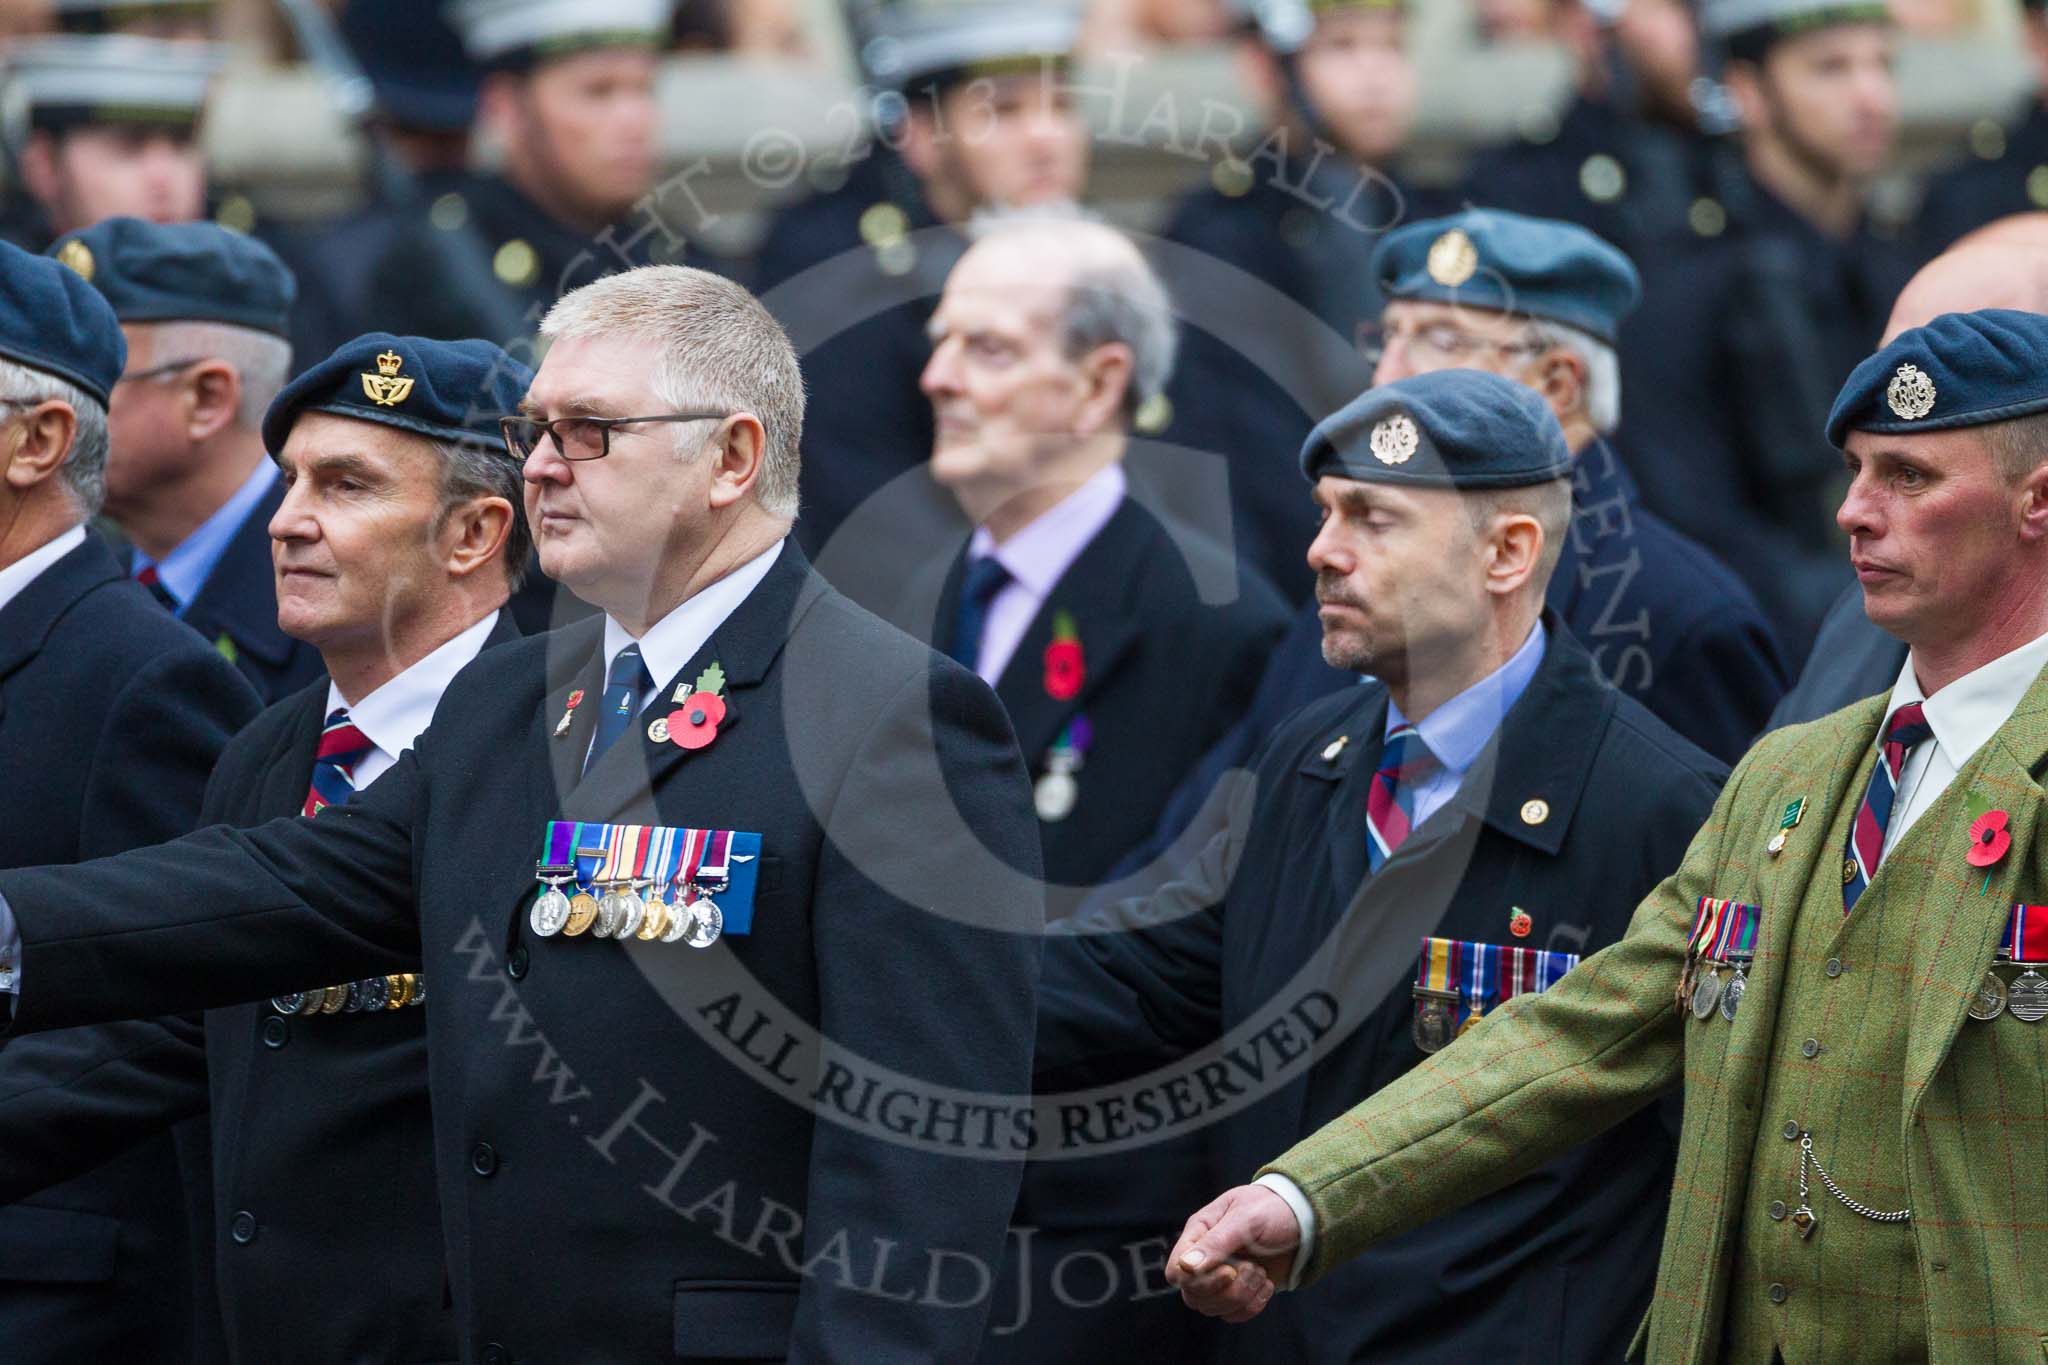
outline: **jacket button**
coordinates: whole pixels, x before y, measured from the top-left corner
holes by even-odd
[[[1768,1212],[1771,1219],[1781,1221],[1787,1217],[1787,1205],[1782,1201],[1773,1201],[1769,1206]]]
[[[470,1162],[473,1172],[480,1177],[488,1177],[493,1175],[498,1166],[498,1157],[493,1147],[486,1143],[478,1142],[473,1149]]]
[[[261,1035],[264,1045],[272,1049],[281,1049],[289,1042],[290,1030],[287,1020],[282,1017],[273,1015],[266,1019],[261,1030]]]
[[[527,976],[530,965],[530,956],[527,947],[522,944],[513,948],[508,956],[506,969],[508,976],[515,980],[522,980]]]
[[[258,1223],[252,1212],[240,1211],[233,1215],[230,1225],[230,1236],[235,1243],[245,1245],[250,1243],[256,1238]]]
[[[1768,1297],[1773,1304],[1783,1304],[1789,1296],[1789,1291],[1783,1283],[1774,1283],[1769,1286]]]
[[[1842,975],[1844,969],[1843,964],[1839,958],[1831,958],[1826,962],[1824,970],[1828,978],[1836,978]]]
[[[1784,1125],[1781,1131],[1784,1139],[1790,1141],[1795,1141],[1799,1136],[1800,1128],[1796,1120],[1788,1120]]]
[[[483,1365],[510,1365],[511,1357],[507,1349],[500,1344],[494,1342],[486,1345],[483,1350],[481,1357]]]
[[[1801,1046],[1802,1055],[1809,1059],[1816,1057],[1821,1050],[1821,1046],[1816,1039],[1808,1038]]]

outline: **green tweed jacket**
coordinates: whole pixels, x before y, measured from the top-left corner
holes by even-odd
[[[1294,1147],[1270,1166],[1302,1186],[1318,1218],[1310,1279],[1373,1242],[1448,1212],[1517,1178],[1677,1086],[1684,1086],[1683,1126],[1656,1292],[1632,1358],[1704,1364],[1722,1360],[1731,1312],[1750,1312],[1751,1287],[1731,1285],[1746,1217],[1757,1217],[1781,1187],[1751,1189],[1753,1165],[1785,1116],[1765,1112],[1770,1069],[1800,1056],[1775,1035],[1788,984],[1878,993],[1866,1017],[1902,1034],[1903,1070],[1878,1079],[1901,1090],[1885,1121],[1898,1123],[1905,1168],[1887,1192],[1914,1211],[1905,1230],[1921,1281],[1876,1304],[1853,1288],[1828,1299],[1828,1360],[1926,1359],[1957,1365],[2048,1360],[2048,1022],[1967,1017],[2016,901],[2048,902],[2048,840],[2037,840],[2048,751],[2048,673],[2043,673],[2005,724],[1887,856],[1863,897],[1886,917],[1879,961],[1804,961],[1824,935],[1794,933],[1801,915],[1840,915],[1842,847],[1836,841],[1871,774],[1884,696],[1762,739],[1738,767],[1679,869],[1641,905],[1624,940],[1585,961],[1547,993],[1519,997],[1433,1058]],[[1755,959],[1738,1024],[1698,1023],[1674,1006],[1694,909],[1703,895],[1763,906]],[[2011,850],[1987,873],[1967,865],[1969,814],[1988,807],[2009,813]],[[1788,802],[1804,796],[1808,810],[1779,856],[1766,852]],[[1852,1217],[1813,1182],[1825,1239]],[[1853,1114],[1834,1140],[1853,1141]]]

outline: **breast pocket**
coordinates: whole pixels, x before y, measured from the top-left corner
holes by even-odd
[[[788,1354],[798,1298],[798,1284],[786,1281],[697,1280],[676,1282],[674,1293],[674,1351],[681,1360],[780,1361]]]

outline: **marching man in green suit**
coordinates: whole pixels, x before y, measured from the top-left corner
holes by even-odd
[[[1364,1248],[1506,1184],[1681,1085],[1684,1123],[1655,1296],[1629,1358],[1659,1362],[2033,1362],[2048,1348],[2048,910],[2048,814],[2039,778],[2048,765],[2048,316],[1987,310],[1944,316],[1897,339],[1854,371],[1828,421],[1852,480],[1838,515],[1872,620],[1910,646],[1892,693],[1763,738],[1741,763],[1679,869],[1639,907],[1627,936],[1543,992],[1512,1004],[1191,1216],[1168,1271],[1194,1308],[1240,1322]]]

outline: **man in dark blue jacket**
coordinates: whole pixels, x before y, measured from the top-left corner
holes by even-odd
[[[128,581],[106,545],[83,525],[100,502],[108,444],[106,403],[127,355],[118,323],[105,301],[74,272],[0,244],[0,448],[7,452],[0,480],[0,830],[0,867],[66,864],[160,842],[193,828],[210,771],[229,738],[259,709],[256,696],[220,655]],[[193,1287],[188,1213],[172,1138],[160,1135],[81,1176],[0,1209],[0,1336],[15,1362],[180,1358],[191,1350]],[[0,946],[0,991],[11,987],[18,961]]]

